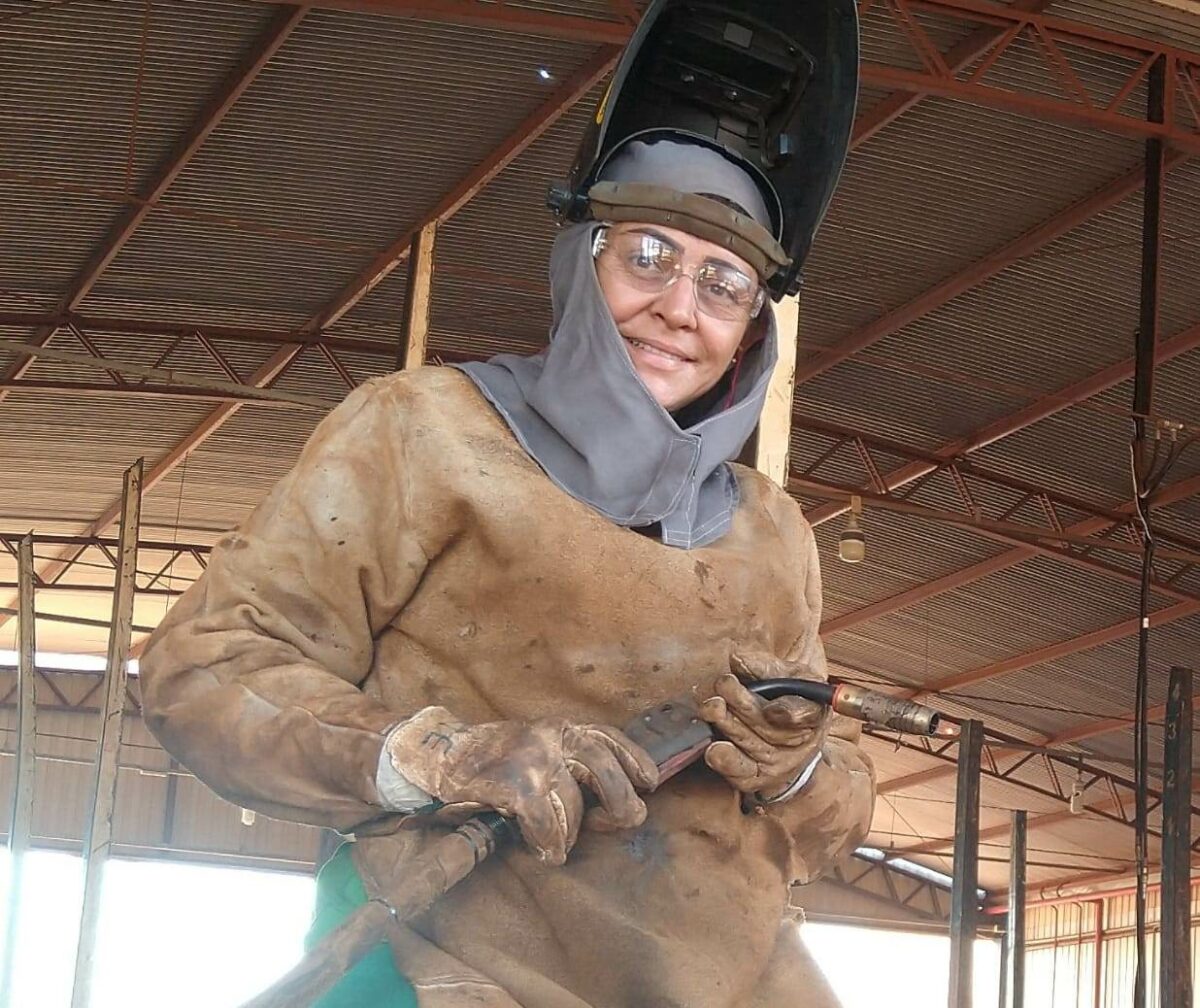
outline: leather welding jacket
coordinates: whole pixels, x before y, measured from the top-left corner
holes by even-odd
[[[625,726],[638,712],[728,671],[731,651],[757,651],[802,661],[820,678],[826,670],[818,630],[822,596],[813,534],[795,502],[759,473],[737,466],[742,498],[730,533],[704,549],[681,550],[611,522],[553,485],[467,378],[453,369],[426,368],[374,380],[357,390],[319,426],[295,466],[239,531],[221,539],[203,576],[172,608],[146,647],[141,665],[144,715],[165,748],[226,800],[271,816],[349,831],[380,814],[374,778],[385,732],[400,719],[427,705],[443,705],[465,722],[549,717]],[[565,867],[546,867],[520,845],[493,857],[416,921],[396,947],[399,968],[415,985],[423,1008],[480,1005],[531,1008],[778,1008],[832,1003],[787,921],[790,883],[812,881],[864,838],[874,802],[872,769],[853,740],[831,736],[814,777],[798,797],[746,815],[733,788],[701,763],[647,795],[648,820],[636,830],[607,833],[584,830]],[[403,884],[404,866],[436,833],[416,815],[388,836],[360,840],[361,861],[383,886]]]

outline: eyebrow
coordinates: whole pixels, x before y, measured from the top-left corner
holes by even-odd
[[[666,245],[678,253],[684,251],[678,244],[656,229],[649,227],[632,228],[629,233],[641,234],[652,237]],[[704,262],[728,267],[741,274],[754,278],[752,272],[748,273],[739,266],[727,260],[712,256],[707,256]]]

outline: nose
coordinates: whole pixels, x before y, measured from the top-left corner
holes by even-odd
[[[695,328],[697,308],[694,276],[684,273],[674,278],[664,289],[654,303],[655,310],[672,328]]]

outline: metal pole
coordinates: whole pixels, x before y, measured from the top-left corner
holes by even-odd
[[[12,991],[25,856],[29,848],[32,829],[36,749],[36,652],[35,629],[33,539],[32,534],[27,534],[18,543],[18,629],[17,730],[15,783],[9,842],[10,854],[10,880],[7,905],[4,954],[0,972],[0,1005],[13,1004]]]
[[[1133,1008],[1146,1008],[1146,909],[1148,874],[1148,698],[1149,598],[1148,585],[1152,570],[1153,546],[1149,523],[1150,494],[1154,488],[1147,486],[1150,464],[1147,416],[1152,413],[1155,360],[1160,319],[1159,305],[1160,283],[1161,223],[1165,169],[1165,149],[1161,137],[1146,140],[1142,240],[1140,315],[1135,347],[1133,463],[1136,499],[1143,528],[1143,557],[1135,705],[1135,860],[1137,887],[1135,902],[1135,965]],[[1165,123],[1166,57],[1158,58],[1148,74],[1147,120],[1154,123]]]
[[[1191,669],[1171,668],[1165,730],[1164,754],[1163,821],[1161,853],[1162,874],[1161,909],[1160,1003],[1164,1006],[1192,1006],[1191,948],[1190,933],[1191,898],[1190,871],[1192,760],[1193,686]]]
[[[972,1008],[973,956],[977,925],[978,903],[978,858],[980,777],[983,736],[983,723],[977,720],[968,720],[962,724],[958,752],[953,881],[951,903],[951,954],[948,1008]]]
[[[84,847],[85,866],[83,903],[75,969],[71,1008],[87,1008],[90,1002],[90,989],[99,916],[99,904],[104,868],[111,844],[117,780],[118,761],[127,677],[127,662],[131,636],[143,472],[143,459],[125,472],[116,583],[107,658],[105,701],[103,706],[90,825]]]
[[[1093,1008],[1101,1008],[1105,931],[1104,926],[1105,902],[1102,898],[1093,901],[1095,912],[1095,929],[1093,947]]]
[[[1007,929],[1001,936],[999,982],[998,986],[999,990],[997,1003],[999,1008],[1008,1008],[1008,977],[1011,952],[1009,941],[1009,934]]]
[[[1012,825],[1010,859],[1010,884],[1008,898],[1008,945],[1007,976],[1010,999],[1007,1008],[1024,1008],[1026,867],[1027,851],[1027,822],[1028,814],[1024,809],[1012,812]]]

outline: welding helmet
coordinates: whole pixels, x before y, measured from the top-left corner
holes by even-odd
[[[831,198],[848,151],[858,88],[858,26],[855,0],[654,0],[626,49],[588,127],[567,182],[551,187],[548,203],[561,220],[645,221],[674,226],[725,246],[751,264],[775,300],[799,290],[801,268]],[[741,197],[712,178],[743,178]]]

